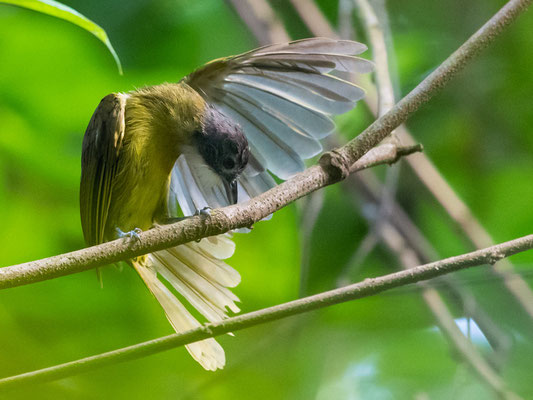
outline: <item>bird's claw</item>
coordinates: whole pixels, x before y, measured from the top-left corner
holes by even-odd
[[[127,237],[131,239],[134,239],[139,242],[141,241],[139,234],[143,231],[139,228],[134,228],[133,230],[126,232],[124,232],[119,228],[117,226],[116,230],[119,238],[123,238]]]
[[[196,209],[196,210],[193,216],[198,216],[206,218],[211,217],[211,207],[207,206],[200,209]],[[196,240],[196,243],[199,243],[202,239],[202,238]]]
[[[211,207],[207,206],[201,209],[197,209],[194,215],[195,216],[199,216],[210,217],[211,215]]]

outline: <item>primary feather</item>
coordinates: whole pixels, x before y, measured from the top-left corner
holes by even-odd
[[[287,179],[305,168],[303,160],[314,156],[323,150],[319,141],[333,131],[335,125],[329,116],[346,112],[355,106],[356,102],[364,97],[364,90],[346,79],[350,74],[370,72],[374,64],[356,55],[366,51],[366,46],[358,42],[320,38],[311,38],[283,44],[268,45],[239,55],[213,61],[184,78],[183,82],[195,89],[208,103],[214,104],[239,124],[247,137],[255,163],[253,171],[261,172],[268,170],[281,179]],[[239,180],[247,198],[256,196],[265,190],[265,175],[254,174],[250,168],[250,173],[244,173]],[[194,160],[187,157],[174,167],[172,188],[184,180],[179,175],[195,168]],[[180,198],[182,202],[210,203],[214,195],[195,192]],[[201,178],[192,174],[192,178],[201,186]],[[227,199],[221,203],[217,197],[217,206],[228,205]],[[267,183],[271,187],[276,183],[271,178]],[[257,185],[250,183],[258,179]],[[187,168],[184,164],[193,164]]]

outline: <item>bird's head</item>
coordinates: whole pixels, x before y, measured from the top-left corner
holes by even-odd
[[[249,157],[249,149],[248,142],[240,126],[215,108],[208,107],[203,116],[202,126],[201,130],[195,132],[195,140],[198,151],[206,163],[223,181],[228,199],[232,205],[237,202],[237,179],[247,165]]]

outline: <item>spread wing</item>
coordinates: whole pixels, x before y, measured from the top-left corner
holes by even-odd
[[[304,160],[321,152],[322,147],[319,140],[333,131],[335,126],[330,116],[350,111],[364,95],[364,90],[349,81],[350,74],[371,72],[373,65],[370,61],[354,56],[366,50],[366,46],[357,42],[322,38],[314,38],[267,46],[236,56],[212,61],[182,80],[193,88],[210,104],[216,105],[220,110],[240,124],[249,142],[252,154],[249,165],[240,178],[239,201],[253,197],[276,184],[267,170],[284,180],[304,169]],[[174,170],[172,187],[182,208],[194,212],[187,204],[200,208],[206,205],[215,207],[227,205],[223,187],[206,181],[202,172],[202,163],[188,155],[182,155]]]
[[[89,246],[104,242],[104,231],[111,199],[112,183],[117,170],[118,159],[124,137],[125,123],[124,119],[126,95],[122,94],[111,94],[103,98],[93,115],[90,121],[83,140],[82,151],[82,165],[80,191],[80,207],[82,226],[85,239]]]

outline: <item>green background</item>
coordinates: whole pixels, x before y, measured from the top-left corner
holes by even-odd
[[[208,60],[252,49],[257,43],[233,11],[221,0],[184,1],[74,1],[64,2],[105,28],[124,66],[124,76],[119,76],[112,58],[102,43],[78,27],[31,11],[0,5],[0,266],[6,266],[83,248],[78,206],[81,143],[84,130],[99,100],[108,93],[177,80]],[[182,348],[44,385],[29,387],[11,393],[5,398],[152,399],[492,399],[495,395],[479,381],[442,336],[416,288],[411,287],[242,331],[219,339],[226,351],[227,365],[223,372],[204,372]],[[533,13],[528,12],[407,124],[439,169],[498,242],[531,233],[533,222],[533,73]],[[103,270],[104,288],[100,288],[93,271],[0,292],[0,376],[12,375],[115,349],[173,332],[158,305],[132,269],[109,266]],[[501,6],[503,1],[459,1],[431,2],[415,0],[389,3],[399,93],[406,94]],[[242,274],[242,283],[236,290],[244,313],[294,299],[299,295],[302,234],[300,228],[301,203],[279,211],[270,222],[258,223],[251,234],[236,236],[237,252],[229,263]],[[367,232],[369,223],[360,215],[366,204],[355,207],[347,192],[338,186],[325,189],[325,201],[311,238],[310,267],[307,294],[331,289]],[[532,323],[495,278],[483,267],[457,275],[509,338],[510,347],[500,371],[510,388],[525,398],[531,398]],[[407,168],[401,167],[398,199],[444,258],[472,249],[436,202]],[[399,262],[380,244],[351,278],[355,281],[397,270]],[[342,118],[342,134],[349,139],[372,121],[364,105]],[[271,2],[295,38],[311,36],[287,2]],[[517,270],[531,283],[532,254],[526,253],[512,258]],[[336,23],[337,1],[320,1],[320,7]],[[485,342],[475,341],[483,352],[491,351]],[[464,310],[451,307],[455,317],[462,318]]]

